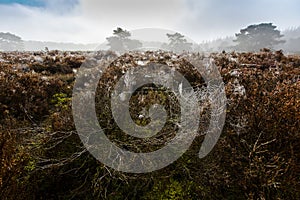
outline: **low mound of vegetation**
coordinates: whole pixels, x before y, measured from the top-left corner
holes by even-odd
[[[96,95],[97,117],[107,136],[120,146],[136,151],[150,144],[148,151],[159,148],[176,134],[176,126],[170,121],[159,136],[149,143],[138,140],[128,144],[128,136],[121,133],[113,119],[109,105],[110,89],[121,76],[129,69],[147,61],[173,67],[187,78],[193,87],[205,87],[202,77],[188,61],[181,55],[165,52],[128,53],[118,57],[112,52],[97,52],[90,58],[90,52],[21,52],[0,53],[0,194],[2,199],[300,199],[300,169],[299,165],[300,127],[300,56],[286,56],[279,51],[273,52],[265,49],[258,53],[228,53],[210,54],[219,70],[224,81],[227,99],[226,122],[220,139],[210,154],[203,159],[198,159],[198,152],[204,137],[201,133],[196,138],[189,150],[179,159],[167,167],[155,172],[144,174],[131,174],[119,172],[107,167],[95,159],[83,146],[77,134],[72,115],[72,92],[76,74],[82,64],[91,68],[102,67],[109,59],[114,59],[103,74]],[[150,84],[150,91],[140,90],[134,93],[131,100],[133,106],[130,111],[135,122],[140,125],[148,123],[146,118],[133,117],[142,112],[140,108],[159,103],[165,105],[169,113],[178,113],[178,102],[168,90],[159,90]],[[203,59],[204,55],[188,54],[196,58]]]

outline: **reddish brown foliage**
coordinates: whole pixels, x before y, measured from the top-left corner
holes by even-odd
[[[102,166],[100,172],[97,164],[81,160],[77,163],[67,167],[63,166],[53,168],[49,171],[37,172],[33,176],[35,181],[51,180],[53,184],[49,186],[44,182],[45,189],[40,189],[36,185],[25,189],[16,183],[16,177],[23,177],[27,175],[24,169],[31,156],[27,142],[29,135],[32,141],[35,136],[19,129],[31,126],[35,129],[39,126],[48,129],[44,134],[47,139],[49,132],[74,130],[69,103],[67,110],[59,108],[52,103],[53,95],[60,93],[71,95],[74,78],[74,69],[78,68],[85,59],[86,53],[67,53],[61,52],[39,53],[0,53],[0,154],[1,158],[0,181],[0,195],[17,194],[21,191],[32,197],[38,192],[41,198],[47,192],[47,187],[56,187],[52,190],[60,195],[69,195],[78,185],[88,194],[103,197],[102,190],[86,183],[88,179],[104,190],[108,190],[106,195],[113,197],[117,194],[123,197],[134,197],[133,191],[137,189],[143,194],[152,193],[151,183],[144,188],[140,188],[141,183],[160,181],[164,182],[169,177],[175,178],[180,182],[191,181],[198,186],[190,190],[195,198],[218,199],[238,198],[243,199],[295,199],[300,198],[300,171],[299,164],[300,150],[300,56],[284,56],[281,51],[273,52],[265,50],[259,53],[232,53],[212,54],[224,80],[228,102],[226,123],[221,138],[211,154],[203,160],[195,159],[203,138],[199,137],[188,152],[179,160],[169,167],[148,176],[130,176],[126,174],[118,175],[118,181],[110,177],[102,180],[98,179],[108,173]],[[121,76],[125,66],[130,67],[134,66],[133,61],[141,57],[137,54],[132,55],[128,54],[112,64],[104,77],[108,81],[112,81],[103,86],[108,87],[116,76]],[[176,69],[197,85],[203,83],[191,65],[185,61],[175,60]],[[74,166],[79,169],[83,168],[84,176],[73,178],[68,177],[70,182],[69,187],[65,186],[64,173],[70,173],[75,177]],[[152,58],[152,62],[169,63],[172,54],[166,53],[161,57]],[[44,154],[50,158],[59,153],[53,148]],[[100,53],[96,59],[112,55],[108,53]],[[77,145],[72,143],[65,146],[66,151]],[[67,139],[62,136],[64,132],[59,132],[59,138]],[[127,190],[118,189],[120,184]],[[59,186],[67,188],[62,192]],[[65,147],[60,145],[60,152]],[[91,60],[92,63],[97,64],[96,60]],[[114,182],[117,186],[108,184]],[[132,109],[135,113],[140,111]]]

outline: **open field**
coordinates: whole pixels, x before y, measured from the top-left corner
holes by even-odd
[[[224,81],[227,100],[226,121],[221,137],[212,152],[203,159],[198,159],[198,152],[204,137],[199,127],[199,134],[188,151],[178,160],[166,168],[147,174],[131,174],[118,172],[105,166],[96,160],[82,145],[73,122],[71,101],[74,81],[79,69],[91,52],[62,52],[58,51],[42,52],[0,52],[0,194],[2,199],[211,199],[300,199],[300,55],[284,55],[281,51],[273,52],[266,49],[257,53],[213,53],[208,56],[214,59]],[[109,86],[113,86],[113,79],[119,79],[123,72],[138,65],[142,59],[176,68],[195,87],[203,84],[201,77],[186,60],[177,57],[172,53],[156,51],[144,54],[134,53],[124,55],[110,64],[100,82],[96,98],[97,117],[107,136],[120,146],[136,151],[149,145],[146,150],[151,151],[160,147],[177,133],[173,123],[167,123],[164,130],[160,135],[147,142],[137,140],[128,145],[128,137],[119,130],[113,120],[109,106],[102,106],[109,103]],[[176,107],[176,100],[172,101],[158,91],[145,94],[137,92],[132,98],[133,104],[146,107],[150,104],[159,103],[165,104],[169,111],[173,111],[168,103]],[[92,66],[100,66],[111,57],[116,56],[113,52],[95,52],[94,57],[87,62]],[[139,126],[148,123],[147,119],[132,118]],[[131,111],[133,116],[138,115],[142,110],[133,108]],[[141,103],[139,95],[145,95],[145,102]],[[195,54],[191,55],[202,59],[205,55]]]

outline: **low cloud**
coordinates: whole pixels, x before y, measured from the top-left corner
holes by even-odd
[[[282,30],[288,28],[298,26],[300,25],[300,5],[298,0],[288,0],[284,1],[276,0],[247,0],[243,1],[233,0],[211,0],[207,1],[187,0],[188,9],[190,12],[186,13],[186,20],[182,22],[178,29],[185,30],[190,33],[192,37],[199,41],[202,39],[211,40],[219,37],[232,36],[242,28],[244,28],[251,24],[257,24],[263,22],[271,22],[278,26],[278,28]]]
[[[68,1],[50,1],[45,0],[45,7],[33,7],[16,4],[8,5],[0,5],[0,30],[12,32],[17,34],[28,40],[44,40],[68,42],[80,42],[84,43],[93,42],[103,42],[107,36],[111,35],[113,29],[119,26],[130,30],[134,29],[143,28],[154,27],[170,29],[174,29],[182,16],[182,9],[184,5],[184,0],[167,0],[163,1],[157,0],[150,1],[130,0],[125,1],[109,0],[81,0],[69,7]],[[58,11],[56,8],[60,8]]]
[[[10,5],[0,5],[0,31],[5,32],[11,32],[18,35],[27,40],[35,40],[66,41],[75,41],[82,38],[75,33],[80,33],[81,29],[81,23],[80,19],[76,19],[76,15],[64,15],[58,14],[54,12],[50,9],[42,7],[32,7],[16,4]]]
[[[242,28],[250,24],[264,22],[272,22],[281,29],[287,28],[300,25],[300,6],[297,0],[278,1],[274,0],[263,0],[243,1],[227,0],[229,1],[217,0],[209,0],[203,1],[191,0],[109,0],[38,0],[43,2],[44,6],[35,7],[16,4],[12,4],[6,5],[0,4],[0,31],[11,32],[19,35],[26,40],[54,41],[84,43],[96,42],[100,43],[104,41],[107,36],[111,35],[113,29],[119,26],[129,30],[144,28],[159,28],[168,29],[180,32],[199,42],[203,40],[209,40],[227,36],[232,36]]]

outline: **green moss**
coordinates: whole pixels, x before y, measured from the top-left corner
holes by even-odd
[[[54,104],[55,107],[61,110],[67,110],[69,108],[69,104],[71,103],[72,98],[70,97],[68,97],[68,95],[64,93],[58,93],[52,96],[54,97],[52,98],[51,103]]]
[[[146,199],[150,199],[171,200],[187,199],[186,200],[192,199],[196,196],[193,194],[197,188],[196,187],[195,183],[192,181],[184,180],[186,181],[179,181],[172,178],[166,183],[162,181],[155,182],[151,192],[146,195]]]

